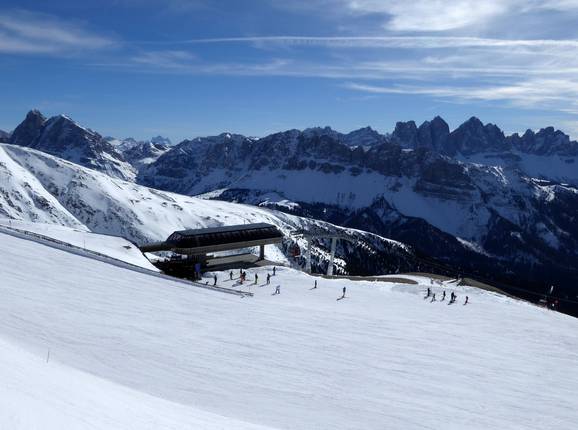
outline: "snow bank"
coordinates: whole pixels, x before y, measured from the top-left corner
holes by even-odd
[[[154,266],[150,262],[143,254],[136,245],[121,237],[112,236],[92,233],[83,228],[75,229],[65,227],[51,224],[33,223],[18,221],[14,220],[0,219],[0,226],[4,226],[21,231],[33,233],[75,246],[76,247],[91,251],[137,266],[150,270],[158,272],[159,270]]]

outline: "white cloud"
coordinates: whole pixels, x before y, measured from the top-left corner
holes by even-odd
[[[0,53],[45,54],[68,54],[83,50],[95,50],[105,48],[113,45],[114,41],[110,38],[98,35],[85,29],[81,26],[62,21],[52,16],[22,11],[13,11],[11,12],[0,12]]]
[[[497,18],[506,18],[514,22],[521,13],[529,13],[546,10],[562,12],[578,12],[578,1],[574,0],[413,0],[409,1],[405,0],[293,0],[289,2],[282,2],[278,0],[269,0],[275,5],[291,9],[299,8],[316,11],[323,14],[331,13],[340,15],[347,18],[353,15],[372,15],[383,18],[383,27],[388,30],[398,32],[445,32],[463,29],[473,32],[478,28]]]
[[[505,101],[517,107],[530,108],[553,109],[561,112],[578,113],[578,80],[534,79],[530,79],[521,82],[498,85],[484,85],[478,84],[467,86],[454,86],[448,85],[442,86],[434,84],[414,85],[396,85],[384,86],[355,83],[348,83],[343,86],[351,90],[374,94],[402,94],[425,95],[440,98],[447,98],[468,101],[476,100],[481,101]]]
[[[476,25],[488,19],[502,14],[507,11],[508,2],[504,0],[455,0],[451,1],[443,0],[414,0],[410,1],[404,0],[352,0],[347,2],[347,6],[353,11],[390,15],[391,19],[385,23],[385,27],[390,30],[397,31],[446,31]]]
[[[472,37],[444,36],[362,36],[358,37],[342,36],[329,36],[325,37],[311,36],[257,36],[253,37],[238,37],[193,39],[171,42],[175,44],[199,44],[222,43],[246,43],[278,45],[283,44],[298,46],[324,46],[337,48],[341,47],[348,48],[393,48],[416,49],[465,48],[488,48],[511,47],[544,48],[578,48],[578,39],[507,39]]]
[[[142,52],[131,58],[132,62],[139,64],[163,68],[176,69],[180,69],[188,66],[188,65],[197,58],[194,55],[186,51],[176,50],[166,50],[164,51],[154,51]]]

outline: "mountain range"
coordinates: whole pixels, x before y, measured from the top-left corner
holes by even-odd
[[[349,241],[340,241],[336,255],[337,273],[365,273],[370,266],[386,273],[409,270],[417,264],[416,256],[410,248],[402,244],[367,232],[336,226],[326,222],[296,216],[270,209],[225,202],[212,201],[155,190],[113,177],[78,165],[34,149],[0,143],[0,218],[28,222],[59,225],[92,232],[122,236],[138,244],[164,240],[175,230],[264,222],[275,225],[286,235],[280,251],[273,247],[267,249],[268,257],[274,261],[304,264],[304,255],[294,258],[293,251],[295,245],[305,249],[305,239],[291,237],[291,231],[307,229],[346,236]],[[314,242],[312,249],[312,263],[316,271],[325,271],[328,265],[330,241],[326,239]]]
[[[230,133],[187,140],[173,146],[161,141],[140,142],[105,138],[64,116],[47,119],[39,111],[31,111],[10,136],[9,144],[42,151],[111,176],[151,188],[185,195],[254,205],[367,231],[408,244],[420,255],[468,273],[541,291],[553,283],[570,295],[576,295],[578,248],[578,143],[562,132],[551,127],[508,136],[494,124],[484,124],[474,116],[452,131],[442,118],[437,117],[418,126],[412,121],[398,123],[391,134],[381,134],[368,127],[344,134],[327,127],[285,131],[260,138],[253,138]],[[368,274],[378,273],[381,267],[364,264]]]

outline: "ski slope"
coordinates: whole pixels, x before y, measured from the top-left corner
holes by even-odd
[[[578,370],[578,323],[572,318],[474,288],[452,287],[459,297],[455,306],[423,299],[423,292],[430,283],[429,278],[413,277],[421,284],[403,285],[392,283],[318,279],[319,288],[313,291],[313,277],[287,268],[279,268],[270,285],[265,285],[267,267],[258,269],[260,284],[239,286],[224,273],[217,273],[221,285],[254,292],[253,298],[244,298],[193,287],[122,268],[0,233],[0,382],[0,428],[95,429],[426,429],[573,429],[578,418]],[[343,286],[347,286],[347,298],[338,301]],[[464,295],[469,295],[471,304],[462,306]],[[435,285],[432,290],[439,294],[444,285]],[[282,294],[271,295],[279,284]],[[248,271],[249,281],[256,272]]]
[[[113,258],[145,269],[157,272],[159,271],[143,254],[135,244],[121,237],[93,233],[88,231],[84,228],[71,228],[52,224],[32,223],[0,218],[0,229],[4,227],[17,232],[22,232],[28,235],[30,234],[42,238],[53,239],[65,245],[67,244],[80,249],[89,251]]]

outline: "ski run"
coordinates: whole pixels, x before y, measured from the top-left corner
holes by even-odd
[[[138,271],[45,244],[34,236],[21,237],[0,231],[1,276],[0,291],[0,429],[8,429],[350,429],[574,429],[578,420],[578,322],[573,318],[483,290],[435,281],[425,276],[404,277],[417,283],[374,282],[316,278],[286,267],[278,267],[268,286],[265,279],[273,267],[247,270],[247,283],[239,285],[237,270],[230,282],[229,272],[207,274],[206,283],[216,274],[219,286],[254,293],[248,298],[199,288],[156,276],[140,266]],[[98,251],[123,260],[119,242],[104,237],[94,241]],[[44,227],[36,233],[79,244],[83,234]],[[457,294],[456,304],[422,299],[428,287],[440,298],[443,290]],[[256,272],[260,276],[257,286],[252,283]],[[338,301],[345,286],[346,298]],[[125,257],[135,264],[134,254]],[[470,304],[462,305],[467,294]]]

